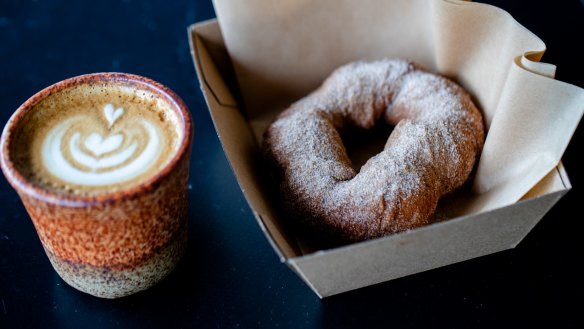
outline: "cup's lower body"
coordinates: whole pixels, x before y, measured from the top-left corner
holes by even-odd
[[[45,248],[46,253],[53,267],[62,279],[71,286],[81,291],[97,297],[113,299],[130,295],[151,287],[168,275],[176,266],[186,251],[188,232],[185,224],[168,243],[168,244],[152,254],[142,262],[132,267],[96,266],[65,260],[58,257]]]

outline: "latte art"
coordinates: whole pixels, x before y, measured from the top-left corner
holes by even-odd
[[[165,168],[172,163],[185,141],[185,123],[184,118],[173,102],[163,93],[146,85],[131,83],[125,80],[119,81],[100,80],[89,83],[66,87],[50,94],[29,108],[15,132],[13,137],[17,142],[9,149],[15,168],[36,187],[60,195],[97,196],[130,189],[143,183],[156,182],[159,173],[168,172]]]
[[[160,155],[161,146],[164,138],[155,125],[144,119],[135,120],[125,123],[123,119],[124,109],[120,107],[116,109],[110,103],[104,107],[104,117],[109,124],[100,131],[94,131],[95,127],[99,127],[99,123],[91,122],[93,118],[80,115],[66,120],[49,130],[42,145],[42,161],[48,172],[65,182],[77,185],[83,185],[96,186],[122,183],[144,174]]]

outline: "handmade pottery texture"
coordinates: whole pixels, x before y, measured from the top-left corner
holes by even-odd
[[[190,113],[180,98],[166,87],[146,78],[122,73],[98,73],[64,80],[41,91],[25,102],[10,119],[3,132],[0,162],[5,176],[18,193],[33,222],[48,257],[56,271],[67,283],[81,291],[103,298],[115,298],[125,296],[149,288],[167,275],[174,269],[184,253],[187,245],[187,192],[190,156],[193,136],[193,128]],[[110,193],[88,196],[57,194],[43,189],[31,183],[16,168],[10,156],[11,143],[18,143],[17,132],[23,119],[36,104],[52,94],[75,85],[95,82],[110,82],[148,90],[158,95],[175,109],[182,121],[184,135],[176,155],[157,174],[136,186]]]
[[[55,269],[64,280],[75,288],[98,297],[115,298],[131,294],[149,288],[172,271],[184,253],[187,243],[187,194],[186,187],[188,176],[188,158],[184,157],[174,171],[151,193],[145,193],[136,197],[80,207],[70,207],[48,203],[25,194],[19,194],[32,220],[47,254]]]

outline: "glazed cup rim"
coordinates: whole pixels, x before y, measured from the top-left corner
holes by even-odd
[[[23,103],[12,115],[5,125],[0,141],[0,166],[9,183],[16,191],[46,202],[59,205],[75,207],[81,207],[95,204],[112,203],[137,197],[155,189],[165,178],[169,176],[182,158],[190,155],[190,149],[193,137],[193,124],[190,112],[181,98],[169,88],[149,78],[129,73],[111,72],[99,72],[76,76],[55,83],[39,91]],[[93,195],[77,195],[56,193],[41,187],[29,180],[17,170],[10,156],[10,144],[15,139],[14,131],[21,121],[39,103],[51,95],[76,86],[96,83],[118,83],[135,85],[144,90],[152,92],[169,104],[173,111],[177,113],[182,127],[183,135],[178,149],[172,157],[158,173],[138,184],[125,188],[116,191]]]

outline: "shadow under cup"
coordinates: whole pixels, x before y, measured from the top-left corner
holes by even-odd
[[[190,155],[193,137],[193,126],[190,114],[182,100],[168,88],[147,78],[123,73],[97,73],[75,77],[59,82],[35,94],[16,110],[4,128],[1,141],[0,163],[5,176],[20,197],[33,222],[46,253],[57,273],[70,285],[79,290],[98,297],[115,298],[129,295],[148,288],[160,281],[173,270],[185,252],[187,243],[187,191]],[[128,88],[132,90],[143,91],[155,96],[158,102],[163,102],[177,117],[176,123],[180,132],[176,153],[158,171],[136,184],[117,190],[93,195],[55,192],[36,183],[24,171],[15,156],[14,148],[22,145],[19,134],[38,103],[71,88],[92,84]]]

